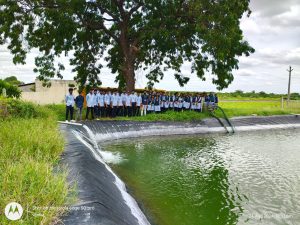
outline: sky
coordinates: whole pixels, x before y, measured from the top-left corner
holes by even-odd
[[[241,27],[244,33],[244,37],[257,51],[249,57],[241,57],[239,65],[240,69],[234,72],[235,78],[233,82],[224,92],[229,92],[237,90],[250,91],[261,91],[277,93],[286,93],[288,85],[288,74],[287,70],[290,65],[294,69],[292,73],[292,79],[291,92],[300,92],[300,0],[251,0],[250,7],[252,11],[250,18],[245,16],[241,21]],[[27,55],[26,65],[14,65],[12,62],[12,57],[5,45],[0,47],[0,80],[7,76],[14,75],[20,80],[26,83],[33,82],[37,75],[33,72],[34,64],[34,57],[38,54],[37,50]],[[189,91],[216,91],[216,87],[211,82],[212,76],[207,73],[207,79],[204,83],[195,75],[191,75],[187,65],[183,65],[183,75],[190,77],[189,83],[184,87],[180,87],[174,77],[171,71],[165,73],[164,78],[160,83],[155,85],[155,88],[168,90]],[[104,86],[115,87],[118,85],[114,83],[114,77],[106,67],[101,72],[100,78]],[[147,80],[143,71],[136,71],[136,88],[142,88],[146,86]],[[66,70],[63,74],[65,79],[73,79],[74,75],[71,72],[71,67],[67,65],[68,60],[64,58],[60,60],[66,65]]]

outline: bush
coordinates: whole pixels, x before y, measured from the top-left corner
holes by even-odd
[[[4,88],[6,89],[6,93],[7,97],[14,98],[12,97],[19,98],[21,94],[21,92],[18,88],[18,87],[8,83],[0,79],[0,95],[2,95],[2,89]]]
[[[47,117],[51,112],[49,109],[47,112],[47,109],[43,107],[36,105],[32,103],[10,98],[0,98],[0,118],[23,118],[27,119],[30,118]]]

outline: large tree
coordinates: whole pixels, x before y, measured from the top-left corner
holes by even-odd
[[[220,89],[227,87],[233,80],[232,70],[238,69],[238,57],[244,55],[249,56],[254,50],[243,38],[243,34],[240,28],[240,20],[246,12],[250,16],[249,0],[104,0],[0,0],[0,43],[8,43],[8,47],[14,56],[13,63],[25,63],[26,55],[33,47],[39,49],[40,55],[35,60],[36,67],[34,71],[38,73],[38,78],[45,81],[56,76],[62,78],[61,72],[65,67],[58,58],[63,55],[70,57],[70,63],[76,73],[75,80],[81,84],[101,84],[101,69],[105,60],[112,73],[116,75],[116,83],[130,91],[135,88],[135,70],[142,69],[147,72],[148,84],[150,86],[162,79],[165,71],[170,70],[174,71],[174,75],[182,87],[190,79],[181,72],[183,63],[190,62],[191,68],[191,73],[196,73],[200,79],[205,80],[205,72],[208,71],[214,75],[213,83]]]

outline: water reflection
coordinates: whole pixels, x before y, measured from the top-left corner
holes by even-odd
[[[299,204],[300,200],[300,150],[299,130],[262,133],[247,133],[230,136],[195,136],[191,137],[181,136],[158,138],[132,139],[105,146],[106,151],[119,152],[124,160],[119,164],[112,166],[128,186],[137,200],[142,203],[147,213],[153,220],[154,224],[163,225],[235,225],[274,224],[278,225],[287,224],[296,224],[300,221],[299,214],[300,208]]]

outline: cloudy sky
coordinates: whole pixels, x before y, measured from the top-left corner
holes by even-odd
[[[251,6],[252,14],[250,18],[243,18],[241,22],[241,26],[244,32],[245,39],[256,49],[256,53],[249,57],[240,59],[240,69],[235,72],[235,80],[225,91],[233,91],[237,90],[250,91],[262,91],[278,93],[287,93],[288,75],[287,70],[290,64],[294,70],[292,76],[292,92],[300,92],[300,0],[251,0]],[[33,82],[36,75],[33,73],[35,52],[27,56],[27,65],[14,65],[12,62],[12,57],[5,46],[0,46],[0,79],[10,75],[15,75],[21,80],[25,82]],[[211,83],[211,75],[207,74],[208,78],[206,82],[202,82],[194,75],[189,75],[188,70],[185,75],[190,76],[190,83],[181,89],[171,73],[166,73],[164,78],[160,83],[155,85],[156,88],[169,90],[214,91],[215,87]],[[117,86],[114,82],[114,78],[106,68],[100,76],[104,86]],[[137,83],[136,87],[144,87],[147,81],[142,71],[136,71]],[[71,79],[74,77],[68,66],[64,78]]]

